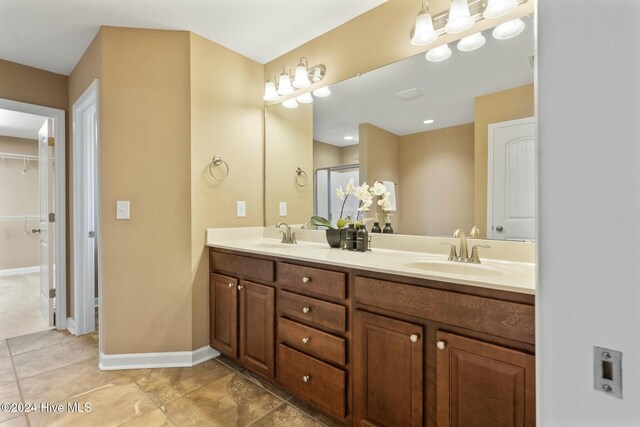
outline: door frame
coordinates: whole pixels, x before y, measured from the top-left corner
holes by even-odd
[[[67,311],[66,300],[67,284],[66,255],[66,222],[67,218],[66,211],[66,136],[65,129],[66,125],[65,110],[0,98],[0,108],[20,112],[42,116],[54,120],[54,156],[56,160],[55,175],[55,194],[54,201],[56,221],[54,222],[55,238],[55,263],[56,267],[54,272],[56,288],[55,317],[55,328],[59,330],[67,329]]]
[[[95,108],[95,114],[99,118],[99,82],[96,78],[72,106],[74,147],[73,154],[73,207],[74,219],[73,227],[73,292],[74,296],[73,327],[69,329],[75,336],[95,332],[95,301],[98,297],[99,313],[98,330],[102,330],[102,308],[101,227],[99,182],[100,176],[99,166],[100,162],[100,122],[96,121],[95,149],[92,160],[88,158],[92,153],[87,148],[85,133],[86,129],[85,114]],[[89,222],[90,211],[89,206],[90,192],[94,192],[95,204],[95,230],[90,230]],[[92,269],[88,267],[94,247],[98,254]],[[89,231],[95,231],[95,240],[94,245],[89,245],[87,238]],[[86,176],[93,176],[93,188],[86,185]],[[95,295],[96,279],[98,287],[98,296]],[[96,276],[96,267],[99,272]]]
[[[494,179],[493,175],[494,167],[494,134],[497,129],[526,124],[533,124],[535,129],[536,123],[536,119],[534,115],[529,117],[501,122],[492,123],[488,125],[488,158],[487,181],[487,219],[486,230],[487,239],[494,239],[493,220],[493,185]],[[534,140],[537,145],[537,141],[534,134]],[[537,169],[535,169],[537,176]]]

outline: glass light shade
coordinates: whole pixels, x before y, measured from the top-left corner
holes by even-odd
[[[501,24],[495,27],[492,33],[493,37],[498,40],[506,40],[515,37],[520,34],[521,34],[525,27],[525,23],[520,19],[509,21]]]
[[[291,109],[298,108],[299,105],[295,98],[291,98],[282,102],[282,105],[283,107]]]
[[[452,54],[452,52],[448,45],[449,44],[444,44],[428,51],[426,54],[426,59],[431,62],[440,62],[444,61],[449,58]]]
[[[290,76],[286,73],[282,73],[279,79],[279,83],[277,93],[280,95],[288,95],[294,92],[294,89],[291,84]]]
[[[478,33],[465,37],[460,40],[457,45],[458,50],[464,52],[468,52],[476,50],[482,47],[486,43],[486,39],[480,31]]]
[[[268,101],[276,101],[280,99],[280,96],[278,95],[275,83],[270,80],[265,83],[265,92],[263,98],[263,100]]]
[[[304,64],[300,63],[296,68],[294,79],[292,83],[293,87],[298,88],[305,88],[311,86],[312,83],[309,79],[307,67]]]
[[[467,0],[452,0],[447,23],[444,28],[446,32],[451,34],[460,33],[465,31],[472,27],[474,23],[474,19],[471,17]]]
[[[483,13],[483,17],[487,19],[492,19],[499,18],[506,15],[512,11],[516,8],[518,4],[518,0],[488,0],[487,5]]]
[[[313,91],[313,95],[320,98],[329,96],[330,94],[331,96],[331,92],[328,86],[324,86],[326,87],[319,88]]]
[[[306,104],[311,103],[313,102],[313,98],[311,94],[312,93],[306,92],[308,93],[305,93],[296,97],[296,99],[299,103]]]
[[[422,10],[417,16],[415,25],[414,34],[411,40],[411,44],[415,46],[421,46],[429,44],[435,41],[438,37],[438,36],[434,29],[432,17],[426,10]]]

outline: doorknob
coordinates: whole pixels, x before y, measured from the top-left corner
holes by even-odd
[[[42,229],[41,231],[41,228],[33,228],[32,231],[33,234],[37,233],[41,233]]]
[[[500,225],[496,227],[496,231],[501,232],[504,230],[503,226]]]

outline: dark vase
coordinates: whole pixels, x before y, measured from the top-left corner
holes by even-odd
[[[326,238],[328,243],[331,248],[343,248],[345,243],[345,229],[326,229]]]
[[[393,234],[394,232],[394,231],[390,223],[388,221],[385,225],[385,226],[382,231],[383,234]]]

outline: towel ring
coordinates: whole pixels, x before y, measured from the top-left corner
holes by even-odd
[[[229,174],[229,167],[226,161],[224,161],[222,157],[218,155],[215,155],[209,165],[209,173],[212,178],[217,181],[221,181],[225,179]],[[221,177],[216,176],[213,172],[213,168],[222,165],[224,165],[225,169],[226,169],[224,175]]]
[[[295,172],[296,173],[295,182],[295,183],[298,187],[303,188],[307,185],[308,181],[308,177],[305,171],[298,167]]]

